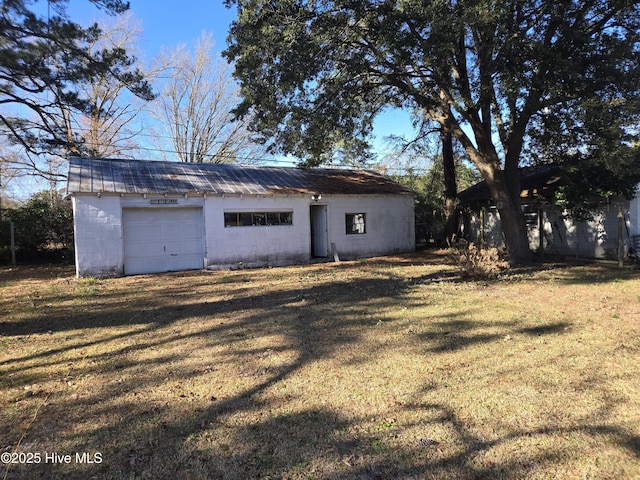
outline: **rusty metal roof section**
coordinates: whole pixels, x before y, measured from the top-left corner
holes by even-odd
[[[68,194],[81,193],[148,194],[278,194],[413,194],[412,191],[382,175],[367,170],[307,169],[291,167],[242,166],[234,164],[183,163],[119,159],[85,158],[70,158],[67,188]]]
[[[547,164],[534,167],[524,167],[520,169],[520,177],[521,197],[531,197],[535,196],[546,197],[552,196],[553,194],[561,184],[562,178],[560,167],[554,164]],[[484,180],[458,193],[458,197],[463,204],[469,204],[485,202],[491,200],[491,195],[488,186]]]

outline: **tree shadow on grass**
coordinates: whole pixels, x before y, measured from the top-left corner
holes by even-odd
[[[548,276],[557,281],[563,284],[570,285],[590,285],[608,283],[627,280],[640,280],[640,271],[636,268],[626,266],[621,268],[615,264],[610,262],[590,261],[565,261],[565,262],[542,266],[540,269],[529,272],[522,272],[526,275],[538,271],[545,271]]]
[[[55,302],[46,297],[39,298],[29,314],[23,315],[20,321],[0,322],[0,333],[5,336],[51,333],[73,330],[95,329],[135,325],[164,325],[174,323],[187,318],[207,316],[214,317],[266,308],[277,312],[280,307],[303,301],[313,306],[325,303],[340,306],[347,306],[378,299],[387,298],[390,303],[393,297],[402,295],[409,286],[401,279],[365,279],[341,281],[320,285],[311,284],[281,291],[276,290],[263,294],[250,290],[232,293],[233,298],[213,301],[200,298],[194,292],[195,288],[173,290],[164,298],[129,300],[121,298],[121,294],[97,294],[90,301],[90,309],[77,310],[69,309],[67,303],[77,299],[77,295],[62,296],[57,293],[51,294],[57,298]],[[58,303],[59,307],[51,307],[49,303]]]
[[[514,428],[506,433],[488,438],[479,436],[456,412],[444,403],[405,404],[400,410],[422,413],[423,418],[412,423],[393,424],[393,420],[378,428],[361,426],[371,423],[369,418],[349,416],[329,408],[311,408],[294,412],[283,410],[266,413],[259,421],[250,423],[241,421],[244,412],[266,407],[255,400],[255,395],[268,386],[285,378],[286,374],[276,376],[257,388],[182,418],[157,422],[166,406],[149,411],[136,404],[130,404],[129,425],[115,425],[103,431],[90,433],[110,442],[103,450],[103,465],[34,465],[27,469],[18,466],[11,478],[53,478],[63,475],[67,478],[175,478],[179,479],[210,478],[231,480],[265,478],[385,479],[392,478],[423,479],[457,478],[462,480],[526,478],[536,476],[567,461],[565,449],[571,448],[571,443],[543,445],[545,438],[553,436],[562,440],[577,435],[616,445],[639,457],[638,438],[623,429],[585,420],[582,425],[573,427],[547,426],[530,429]],[[518,452],[518,456],[493,455],[499,449]],[[433,435],[438,429],[450,432],[445,440]],[[123,418],[123,411],[113,411],[112,418]],[[82,449],[82,439],[78,437],[77,448]],[[115,442],[114,435],[123,436]]]
[[[145,304],[135,307],[109,299],[99,311],[92,310],[71,316],[53,311],[35,315],[22,321],[2,326],[3,335],[30,335],[36,333],[47,335],[59,332],[95,330],[99,337],[81,335],[56,348],[15,356],[0,363],[4,367],[2,375],[12,387],[34,383],[38,376],[33,371],[48,367],[65,366],[67,353],[83,356],[85,350],[108,344],[118,345],[108,352],[89,355],[94,367],[85,369],[85,375],[99,373],[105,363],[118,358],[121,365],[128,365],[126,356],[151,349],[161,349],[176,343],[208,338],[210,344],[233,346],[252,338],[273,334],[276,329],[301,328],[300,343],[290,347],[320,359],[328,349],[357,340],[359,327],[376,324],[377,319],[369,315],[359,315],[366,309],[358,305],[378,305],[381,310],[395,301],[395,296],[402,293],[406,286],[401,280],[362,279],[351,282],[334,282],[329,285],[314,285],[304,288],[295,288],[265,295],[250,295],[246,297],[212,302],[200,300],[184,306],[162,305],[151,307]],[[182,332],[180,328],[172,330],[172,326],[182,320],[201,321],[204,326],[200,330]],[[332,344],[317,341],[325,332],[338,329],[343,334]],[[136,329],[100,336],[101,329],[132,326]],[[251,356],[265,354],[265,348],[244,349],[244,355]]]
[[[540,325],[533,327],[527,327],[517,330],[518,332],[532,336],[550,335],[555,334],[567,333],[571,329],[572,323],[566,322],[556,322],[554,323]]]
[[[359,328],[375,324],[377,320],[376,316],[362,314],[374,305],[382,309],[396,302],[396,295],[403,295],[406,285],[402,280],[362,279],[349,282],[338,282],[272,291],[265,295],[248,293],[242,297],[213,301],[204,300],[193,293],[181,304],[163,304],[160,298],[157,305],[150,305],[146,300],[133,304],[117,300],[113,295],[100,300],[101,307],[73,313],[66,307],[47,309],[33,309],[32,315],[17,321],[0,323],[2,336],[18,346],[23,342],[28,345],[32,336],[46,338],[53,335],[69,332],[80,332],[64,339],[59,346],[12,356],[0,362],[3,369],[1,374],[6,386],[14,388],[36,383],[39,369],[57,367],[66,371],[72,363],[69,358],[90,360],[92,367],[84,367],[84,375],[98,374],[115,359],[125,368],[132,365],[137,354],[185,342],[206,340],[210,346],[225,346],[237,349],[249,358],[275,349],[265,347],[245,348],[252,338],[259,338],[277,333],[299,331],[286,347],[300,352],[303,358],[317,359],[330,354],[331,350],[357,340]],[[114,345],[101,353],[84,353],[104,345]],[[200,328],[190,329],[180,323],[184,320],[200,324]],[[332,341],[321,340],[328,335],[332,337]],[[161,364],[164,360],[158,358],[156,363]]]
[[[535,336],[562,334],[568,333],[573,323],[559,322],[529,327],[520,327],[521,322],[500,322],[496,323],[472,320],[463,320],[459,318],[460,313],[456,313],[451,320],[432,322],[432,331],[419,334],[419,338],[429,345],[426,351],[434,353],[440,353],[461,350],[479,344],[485,344],[503,340],[510,333],[520,333]],[[500,327],[501,333],[485,333],[481,331],[493,327]]]
[[[80,383],[83,376],[102,375],[101,389],[78,398],[56,391],[25,438],[24,449],[52,448],[64,441],[65,453],[99,447],[104,461],[98,465],[39,465],[11,467],[8,478],[199,478],[234,479],[259,478],[332,478],[336,479],[421,478],[527,478],[538,469],[562,463],[563,452],[553,448],[537,449],[534,440],[549,435],[579,433],[613,442],[638,457],[638,438],[625,430],[586,419],[579,428],[543,427],[535,429],[515,428],[487,439],[474,432],[467,420],[443,401],[405,403],[396,407],[397,414],[416,419],[398,425],[394,419],[376,418],[336,410],[331,404],[292,411],[286,393],[277,401],[273,393],[305,368],[332,358],[338,350],[356,346],[364,331],[378,322],[374,313],[394,304],[412,285],[402,279],[362,279],[357,281],[292,287],[260,296],[247,292],[245,297],[210,302],[181,291],[191,303],[143,305],[127,309],[113,297],[97,312],[84,312],[68,320],[59,310],[43,315],[59,326],[58,334],[75,330],[97,332],[112,325],[124,327],[132,323],[140,329],[96,339],[76,341],[51,351],[30,353],[4,362],[3,368],[12,367],[12,383],[19,385],[36,379],[30,370],[47,365],[67,367],[71,352],[99,344],[114,345],[106,352],[94,355],[72,374]],[[206,360],[221,370],[235,362],[246,362],[246,368],[235,371],[248,376],[235,393],[220,398],[212,383],[208,401],[192,399],[186,385],[196,377],[206,376],[201,362],[186,370],[172,349],[179,344],[192,345],[191,355],[210,356],[214,346],[234,353]],[[464,311],[433,325],[439,329],[422,337],[433,353],[464,349],[478,343],[496,341],[497,335],[480,331],[487,324],[465,319]],[[509,326],[513,331],[531,335],[561,334],[570,324],[559,323],[536,327]],[[291,353],[290,361],[262,370],[259,358],[278,348]],[[14,445],[23,430],[7,419],[0,421],[2,445]],[[484,455],[504,445],[520,448],[521,455],[496,462],[485,461]],[[148,389],[165,389],[184,384],[185,389],[138,401],[136,396]],[[202,329],[181,332],[181,320],[203,322]],[[446,443],[431,434],[436,427],[452,432]],[[25,332],[43,316],[35,314],[18,326]],[[134,355],[157,351],[163,352],[143,362]],[[261,340],[278,334],[278,343],[262,344]],[[174,363],[178,366],[169,374],[164,366]],[[222,376],[217,381],[236,381]],[[435,384],[427,392],[434,395]],[[125,320],[116,318],[126,312]],[[41,400],[40,392],[32,400]]]

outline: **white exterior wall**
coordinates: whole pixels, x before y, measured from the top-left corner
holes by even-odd
[[[360,258],[414,251],[415,247],[415,236],[414,197],[409,195],[399,196],[371,195],[354,196],[342,195],[333,197],[327,202],[329,223],[329,242],[335,244],[338,255],[342,259]],[[346,220],[344,216],[349,213],[366,213],[365,234],[346,234]]]
[[[124,274],[124,250],[122,220],[122,208],[162,208],[203,207],[205,250],[204,264],[209,268],[225,268],[275,266],[309,262],[311,255],[311,230],[310,209],[312,205],[326,205],[328,222],[328,243],[334,245],[341,260],[413,251],[415,247],[414,200],[413,195],[323,195],[321,201],[313,202],[309,195],[244,196],[212,195],[196,197],[170,196],[166,198],[176,200],[176,204],[164,205],[160,196],[129,196],[84,194],[75,194],[73,198],[76,260],[77,276],[116,276]],[[224,212],[272,212],[293,211],[293,225],[224,227]],[[346,235],[346,213],[366,213],[366,234]],[[154,204],[158,199],[162,203]]]
[[[74,219],[74,231],[76,274],[81,277],[88,276],[104,277],[109,276],[122,276],[124,271],[122,235],[122,214],[119,196],[75,195],[72,199]]]
[[[548,254],[594,258],[614,258],[617,253],[618,229],[618,208],[617,203],[612,201],[609,205],[603,206],[602,211],[594,215],[594,219],[586,222],[576,222],[566,217],[555,206],[545,206],[543,213],[543,237],[544,252]],[[491,247],[504,248],[499,215],[494,208],[485,212],[484,232],[485,246]],[[625,214],[630,235],[640,234],[637,230],[640,220],[639,216],[638,197],[630,201],[623,200],[623,210]],[[529,226],[528,230],[530,247],[533,251],[537,251],[539,247],[539,236],[537,224]],[[480,216],[474,212],[471,216],[472,237],[475,242],[480,243]],[[626,250],[629,246],[626,229],[622,230]]]
[[[500,217],[495,207],[486,209],[483,216],[476,212],[471,212],[470,217],[471,237],[473,242],[479,245],[489,248],[493,247],[498,248],[504,248],[504,242],[502,237]]]
[[[310,207],[316,205],[327,206],[329,245],[334,244],[340,259],[348,259],[415,251],[414,200],[412,195],[393,196],[377,195],[350,196],[346,195],[323,195],[320,201],[314,202],[307,196],[288,196],[258,197],[251,196],[235,197],[213,197],[207,200],[205,209],[207,264],[210,268],[233,268],[240,265],[244,267],[273,266],[307,262],[311,256],[311,229]],[[293,211],[293,225],[273,226],[224,227],[224,212],[258,212],[263,211]],[[346,235],[346,213],[366,213],[366,233],[361,235]]]
[[[205,203],[205,229],[206,263],[209,268],[234,268],[240,266],[247,267],[276,266],[307,262],[310,254],[310,238],[308,197],[300,195],[292,196],[245,196],[216,196],[208,197]],[[278,211],[293,211],[293,225],[224,227],[224,212],[276,212]]]
[[[630,235],[635,236],[640,236],[640,196],[639,198],[640,192],[638,192],[635,197],[631,200],[629,207],[629,215],[626,220],[627,220],[627,225],[629,228]],[[640,185],[638,187],[640,190]]]
[[[559,210],[551,208],[545,210],[544,235],[544,247],[546,253],[594,258],[616,258],[617,253],[618,229],[618,209],[617,205],[612,204],[603,208],[602,212],[594,214],[594,220],[583,222],[575,222],[568,218],[564,218]],[[624,240],[626,245],[626,233],[623,229]],[[628,205],[623,207],[624,211],[628,211]]]

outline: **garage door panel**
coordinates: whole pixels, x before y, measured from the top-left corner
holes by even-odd
[[[202,250],[201,245],[201,239],[187,239],[183,242],[168,242],[164,245],[160,246],[160,248],[164,247],[165,252],[170,255],[180,254],[185,255],[200,255]]]
[[[127,222],[143,222],[148,221],[150,217],[145,213],[145,209],[127,209],[122,212],[127,218]]]
[[[203,268],[203,257],[199,256],[193,256],[169,257],[166,261],[166,271],[171,271],[190,270],[199,269]]]
[[[123,218],[125,270],[125,274],[148,273],[194,269],[203,268],[204,246],[202,212],[202,208],[191,208],[149,209],[123,209]]]
[[[159,225],[149,224],[141,224],[137,223],[132,225],[127,223],[127,234],[129,238],[138,239],[143,239],[147,242],[152,242],[155,240],[160,241],[164,236],[164,232],[163,228]],[[134,243],[138,243],[137,241]]]
[[[144,258],[157,256],[161,256],[165,255],[165,245],[161,242],[148,242],[144,244],[130,245],[126,252],[125,258]]]
[[[167,210],[166,213],[170,213],[173,218],[181,222],[185,222],[196,223],[197,219],[194,217],[193,213],[196,209],[176,209],[172,210]]]

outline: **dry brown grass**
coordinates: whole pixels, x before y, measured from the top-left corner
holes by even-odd
[[[640,479],[640,275],[602,265],[552,266],[510,274],[490,282],[463,281],[444,255],[418,254],[384,259],[248,271],[175,273],[102,280],[73,278],[69,269],[0,270],[0,451],[42,455],[40,463],[1,465],[0,478],[9,478],[348,479],[368,478],[439,479]],[[77,463],[75,453],[101,453],[101,463]],[[71,464],[44,462],[51,453],[72,455]]]

